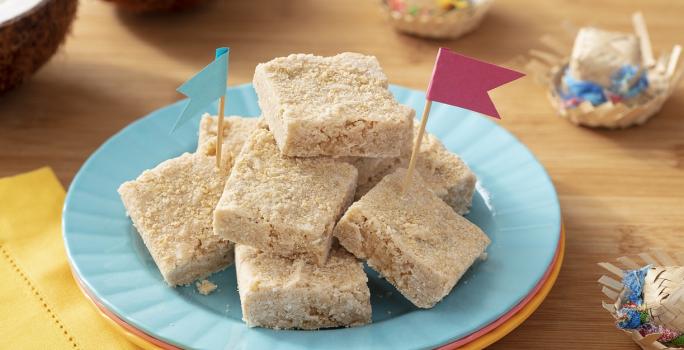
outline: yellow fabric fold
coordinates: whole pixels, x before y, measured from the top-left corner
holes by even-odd
[[[81,293],[73,279],[67,260],[61,233],[61,216],[65,191],[50,168],[43,168],[24,174],[0,179],[0,273],[4,280],[0,289],[0,331],[3,349],[132,349],[137,348],[103,319],[95,308]]]

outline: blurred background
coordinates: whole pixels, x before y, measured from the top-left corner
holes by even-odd
[[[425,90],[438,48],[443,46],[486,61],[511,66],[517,58],[538,45],[538,38],[544,35],[565,36],[564,21],[576,26],[595,25],[608,30],[632,31],[631,13],[641,10],[646,18],[655,51],[669,50],[674,43],[684,43],[684,1],[658,0],[567,1],[496,0],[480,26],[473,32],[455,40],[424,39],[399,33],[389,24],[379,2],[367,0],[335,1],[244,1],[210,0],[182,12],[140,14],[120,9],[115,4],[97,0],[80,1],[70,34],[55,56],[34,75],[17,88],[0,95],[0,176],[11,175],[50,165],[66,187],[82,163],[106,139],[131,122],[182,97],[175,89],[210,61],[217,46],[231,46],[229,85],[250,83],[255,65],[273,58],[298,52],[331,55],[348,50],[377,56],[392,83]],[[546,89],[527,78],[491,93],[504,119],[500,123],[523,141],[547,168],[560,195],[568,237],[566,258],[559,280],[546,301],[528,321],[491,348],[498,349],[556,348],[571,349],[593,348],[612,349],[636,348],[629,338],[614,329],[612,317],[600,307],[601,294],[596,282],[601,273],[594,263],[642,250],[653,244],[683,248],[676,235],[684,231],[684,89],[678,89],[659,114],[643,126],[616,131],[577,127],[558,117],[545,97]]]

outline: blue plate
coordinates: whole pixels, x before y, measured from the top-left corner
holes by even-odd
[[[180,347],[212,349],[232,348],[271,349],[323,348],[330,349],[370,348],[405,349],[429,348],[452,342],[480,329],[498,318],[520,302],[540,280],[552,261],[558,245],[560,233],[560,207],[553,185],[543,168],[527,148],[512,135],[489,119],[462,109],[434,103],[427,129],[441,139],[448,149],[461,155],[479,178],[472,211],[467,217],[485,231],[493,241],[488,250],[488,259],[473,266],[448,296],[433,309],[421,310],[411,305],[392,286],[368,269],[374,323],[362,327],[313,331],[280,331],[247,327],[242,321],[234,267],[209,277],[220,286],[216,292],[208,296],[199,295],[193,287],[168,288],[128,217],[116,190],[122,182],[136,178],[143,170],[152,168],[164,160],[195,150],[199,118],[182,126],[173,134],[168,133],[183,105],[183,100],[156,111],[128,126],[108,140],[87,160],[74,179],[67,194],[63,216],[63,231],[67,252],[75,273],[102,304],[129,324],[163,341]],[[228,89],[227,114],[256,116],[260,114],[255,93],[249,84]],[[393,86],[392,90],[399,101],[421,111],[425,100],[422,92]]]

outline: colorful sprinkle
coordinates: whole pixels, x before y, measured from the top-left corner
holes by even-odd
[[[590,81],[586,81],[578,80],[571,76],[567,70],[563,77],[564,84],[567,89],[567,93],[563,94],[564,100],[571,99],[576,99],[580,101],[580,103],[584,101],[589,101],[595,106],[606,102],[606,98],[603,87]]]
[[[631,65],[625,65],[616,72],[611,79],[612,83],[610,90],[624,97],[631,98],[639,94],[649,86],[647,76],[644,72],[641,72],[641,76],[634,82],[636,75],[640,73],[639,68]]]
[[[680,346],[684,346],[684,335],[679,335],[678,337],[669,342],[671,345]]]
[[[657,333],[659,332],[659,327],[652,324],[644,324],[637,329],[640,334],[645,337],[646,336],[650,334]]]
[[[635,308],[628,307],[624,307],[617,311],[618,319],[617,326],[622,329],[637,329],[641,324],[641,318],[639,310]]]
[[[402,0],[388,0],[387,3],[387,4],[391,10],[395,11],[402,12],[404,11],[406,7],[406,3]]]
[[[623,284],[630,292],[627,296],[627,300],[636,304],[637,305],[641,305],[643,301],[642,296],[643,286],[645,282],[645,278],[647,273],[651,266],[649,265],[639,269],[626,271],[623,277]]]
[[[660,330],[661,337],[657,340],[664,343],[673,341],[681,335],[681,332],[676,331],[668,328],[662,327],[661,328],[661,332]]]
[[[411,6],[410,6],[408,11],[406,12],[409,13],[409,14],[414,16],[417,15],[419,13],[420,9],[418,6],[413,5]]]
[[[648,81],[646,73],[640,73],[638,67],[629,65],[625,65],[618,70],[611,79],[612,81],[611,87],[607,89],[591,81],[587,81],[575,79],[566,68],[562,80],[565,89],[560,94],[566,108],[573,108],[585,101],[589,101],[592,105],[596,106],[604,103],[608,101],[615,103],[634,97],[638,95],[648,88]],[[642,74],[637,78],[637,74]]]
[[[414,0],[384,0],[384,3],[393,11],[404,13],[415,16],[422,15],[428,16],[439,15],[443,15],[452,11],[464,10],[473,6],[473,0],[435,0],[434,5],[422,5],[422,3]]]
[[[641,325],[638,329],[639,333],[643,336],[656,333],[657,334],[661,334],[657,341],[664,343],[673,343],[677,341],[684,341],[684,337],[681,332],[670,329],[659,325],[655,325],[648,323]],[[684,345],[684,343],[681,344]]]

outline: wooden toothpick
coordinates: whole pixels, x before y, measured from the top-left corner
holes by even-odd
[[[226,95],[227,92],[226,89],[227,84],[228,62],[227,58],[230,51],[228,47],[216,48],[216,59],[220,58],[225,57],[225,67],[226,69],[222,78],[226,78],[222,84],[222,93],[219,100],[219,109],[217,126],[216,153],[216,165],[218,169],[222,169],[222,154],[223,134],[224,114]]]
[[[633,25],[636,33],[639,38],[641,50],[642,57],[642,61],[643,65],[647,68],[651,68],[655,65],[655,61],[648,31],[645,22],[642,12],[635,12],[632,17]]]
[[[665,75],[668,79],[672,77],[675,72],[678,62],[682,49],[683,48],[679,45],[675,45],[670,55],[669,60],[667,66]]]
[[[405,193],[409,186],[412,178],[412,174],[415,168],[415,165],[421,144],[431,107],[432,101],[426,99],[426,102],[421,119],[421,123],[418,135],[414,144],[412,153],[408,169],[402,185],[402,195]]]
[[[217,129],[217,134],[216,157],[216,164],[217,168],[221,169],[221,164],[223,136],[224,113],[225,103],[225,95],[220,97],[219,103],[219,107]]]

